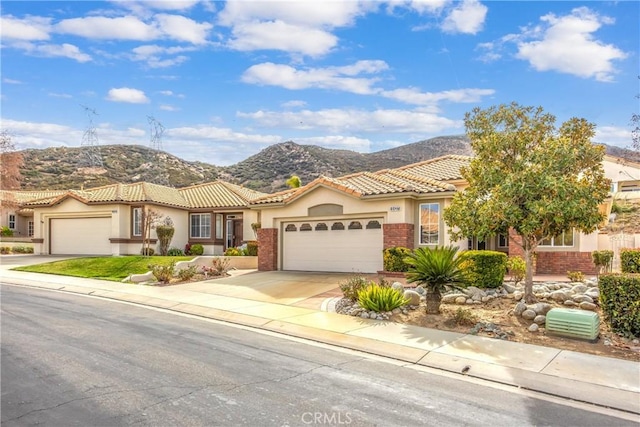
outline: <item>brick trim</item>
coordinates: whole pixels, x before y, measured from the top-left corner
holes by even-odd
[[[412,250],[415,246],[415,241],[414,234],[415,226],[411,223],[401,223],[389,224],[385,223],[383,226],[383,245],[384,249],[397,246],[407,247]]]

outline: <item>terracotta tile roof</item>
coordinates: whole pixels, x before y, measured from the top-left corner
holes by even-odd
[[[252,190],[233,184],[222,181],[214,181],[216,182],[202,184],[184,188],[178,190],[191,208],[224,207],[242,207],[247,206],[250,201],[267,195],[266,194]]]
[[[0,201],[11,200],[20,203],[24,203],[29,201],[41,199],[46,198],[54,198],[62,194],[66,193],[66,190],[58,190],[36,191],[16,191],[0,190]]]
[[[252,201],[251,205],[258,205],[289,202],[318,186],[326,186],[359,197],[404,193],[425,194],[449,191],[455,191],[455,186],[446,181],[462,179],[460,172],[461,167],[469,164],[470,157],[458,155],[449,155],[393,169],[386,169],[374,173],[368,172],[357,173],[336,178],[321,177],[302,187],[265,196]]]

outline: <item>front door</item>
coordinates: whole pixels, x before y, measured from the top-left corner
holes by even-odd
[[[233,228],[234,232],[233,236],[234,246],[238,246],[242,244],[243,240],[243,222],[241,219],[237,219],[233,221]]]

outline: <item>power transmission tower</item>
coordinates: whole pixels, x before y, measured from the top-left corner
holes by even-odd
[[[97,132],[92,117],[97,116],[97,112],[93,109],[81,104],[88,119],[88,123],[85,131],[84,131],[81,143],[82,151],[80,158],[80,167],[88,167],[103,168],[103,163],[100,151]]]
[[[152,150],[152,161],[155,160],[157,168],[161,170],[153,177],[152,182],[160,185],[169,186],[168,173],[164,170],[163,165],[162,152],[163,154],[162,137],[165,129],[163,125],[152,116],[147,116],[148,121],[150,128],[150,147]]]

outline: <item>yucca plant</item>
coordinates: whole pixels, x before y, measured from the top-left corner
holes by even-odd
[[[405,258],[405,263],[409,264],[409,269],[407,273],[407,282],[421,284],[426,290],[426,314],[439,314],[442,297],[442,293],[450,287],[458,287],[455,285],[464,282],[464,271],[461,265],[463,262],[463,257],[458,256],[458,247],[452,246],[447,247],[425,248],[419,248]]]
[[[366,309],[380,313],[381,312],[387,312],[399,307],[407,304],[409,300],[405,298],[403,292],[390,287],[383,286],[373,283],[365,288],[358,291],[358,301],[360,306]]]

